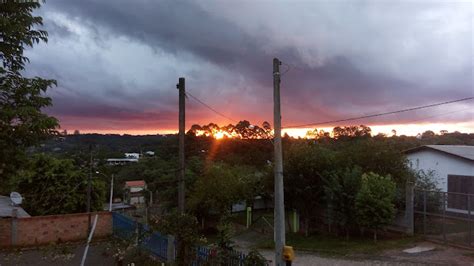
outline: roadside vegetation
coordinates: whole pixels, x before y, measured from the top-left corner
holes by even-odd
[[[291,245],[295,250],[313,252],[321,256],[336,257],[362,258],[365,256],[375,256],[387,250],[402,248],[406,247],[420,240],[418,237],[402,237],[398,236],[381,240],[375,243],[369,239],[362,237],[355,237],[348,240],[344,238],[325,235],[312,235],[308,237],[298,234],[288,234],[286,241],[287,245]],[[261,249],[274,249],[273,241],[269,239],[257,241],[255,247]]]

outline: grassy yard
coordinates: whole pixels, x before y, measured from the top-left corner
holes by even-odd
[[[419,240],[417,237],[407,237],[392,239],[383,239],[379,240],[375,243],[372,239],[366,238],[353,238],[349,239],[327,236],[316,235],[307,237],[296,234],[289,234],[286,241],[287,245],[293,246],[294,250],[310,251],[329,256],[351,256],[368,254],[373,255],[381,252],[385,250],[407,247]],[[268,249],[274,249],[273,242],[271,239],[266,239],[258,242],[256,245],[257,248]]]
[[[371,236],[361,237],[352,237],[348,240],[343,237],[337,237],[329,235],[311,235],[307,237],[299,234],[288,234],[286,238],[286,244],[292,246],[295,250],[315,252],[321,255],[328,256],[334,256],[338,257],[343,256],[376,255],[381,253],[386,250],[412,247],[415,242],[422,240],[419,237],[410,237],[387,234],[379,234],[380,239],[375,243]],[[272,228],[265,221],[273,222],[273,213],[268,211],[258,211],[253,213],[254,223],[251,230],[259,235],[250,239],[247,237],[245,241],[254,243],[254,248],[261,249],[274,249]],[[243,212],[233,214],[233,222],[241,225],[245,225],[247,215]],[[209,242],[215,241],[214,237],[208,236]],[[244,232],[235,232],[238,234],[247,234]]]

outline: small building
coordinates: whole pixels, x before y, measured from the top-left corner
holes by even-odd
[[[474,194],[474,146],[460,145],[425,145],[405,151],[410,167],[416,171],[422,171],[426,173],[432,173],[433,177],[438,189],[444,192],[448,192],[448,202],[447,207],[453,211],[460,210],[467,210],[467,196],[453,193]],[[470,200],[474,204],[474,196]],[[474,206],[470,208],[474,209]]]
[[[0,218],[7,218],[15,216],[19,218],[21,218],[30,217],[30,216],[24,209],[19,206],[14,206],[11,201],[10,197],[2,196],[0,196]]]
[[[128,204],[135,205],[144,204],[145,202],[145,194],[147,186],[144,180],[137,180],[135,181],[126,181],[125,184],[124,188],[125,192],[125,200]]]
[[[138,159],[124,158],[110,158],[106,160],[106,161],[108,165],[124,165],[132,163],[138,163]]]
[[[114,202],[116,203],[112,203],[112,211],[116,211],[123,212],[132,209],[136,208],[135,207],[131,205],[123,203],[124,202]],[[103,205],[103,210],[106,211],[108,211],[110,207],[108,202]]]
[[[147,151],[146,150],[145,155],[149,157],[154,157],[155,156],[155,152],[151,151]]]
[[[125,153],[125,158],[130,159],[136,159],[138,160],[141,156],[141,154],[139,153]]]
[[[140,153],[125,153],[124,156],[124,158],[111,158],[107,159],[107,164],[110,165],[124,165],[132,163],[137,163],[139,160],[141,156]]]

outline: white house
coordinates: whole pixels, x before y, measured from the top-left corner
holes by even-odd
[[[139,153],[125,153],[124,156],[126,157],[122,158],[111,158],[107,159],[107,164],[110,165],[123,165],[131,163],[136,163],[139,161],[140,155]]]
[[[144,194],[147,187],[145,181],[143,180],[138,180],[134,181],[126,181],[125,184],[124,188],[126,192],[127,198],[126,200],[129,204],[134,205],[143,204],[145,203],[145,199]]]
[[[438,188],[444,192],[448,192],[468,194],[474,194],[474,146],[458,145],[426,145],[405,151],[411,168],[416,171],[422,170],[426,173],[432,171]],[[463,195],[450,194],[448,197],[448,209],[467,210],[467,196]],[[474,204],[474,197],[472,197],[472,201]]]

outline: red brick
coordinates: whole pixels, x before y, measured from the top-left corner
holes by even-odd
[[[78,214],[55,215],[47,216],[40,216],[25,218],[21,218],[17,219],[17,245],[22,246],[41,245],[61,241],[65,242],[82,240],[87,238],[87,231],[88,213],[80,213]],[[111,235],[112,231],[112,217],[110,212],[99,212],[91,214],[93,218],[98,213],[98,223],[94,234],[94,238],[102,238]],[[11,219],[0,219],[0,246],[7,246],[11,245]]]

